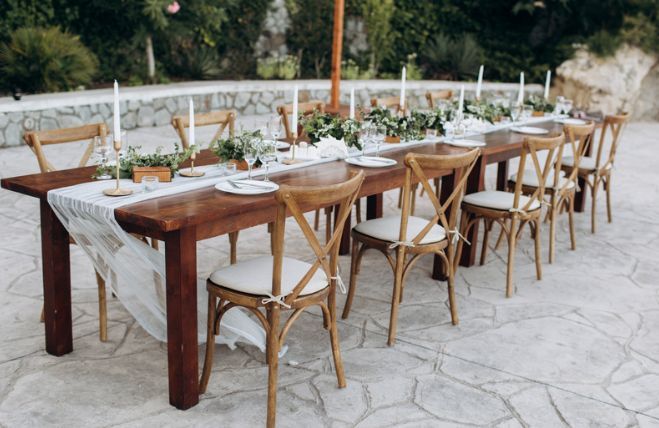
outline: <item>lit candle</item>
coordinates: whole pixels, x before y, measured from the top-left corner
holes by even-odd
[[[458,113],[460,119],[461,118],[463,117],[464,101],[464,90],[465,88],[463,84],[461,87],[459,99]]]
[[[194,106],[192,98],[190,98],[189,101],[189,129],[188,138],[189,146],[194,146],[195,144],[195,129],[194,110]]]
[[[115,79],[114,83],[114,87],[113,110],[113,134],[114,141],[120,141],[121,137],[120,113],[118,84]]]
[[[485,66],[481,65],[479,70],[477,86],[476,91],[476,99],[480,99],[482,86],[484,67]]]
[[[548,70],[547,72],[545,86],[544,92],[544,96],[545,100],[548,100],[549,98],[549,93],[551,77],[551,70]]]
[[[292,126],[291,128],[294,135],[297,135],[298,123],[298,87],[299,86],[295,85],[294,90],[293,102],[292,121]]]
[[[355,119],[355,97],[354,88],[351,88],[350,97],[350,107],[349,118],[351,119]]]
[[[400,99],[399,105],[401,110],[405,110],[405,96],[406,76],[406,67],[404,66],[402,70],[401,84]]]
[[[519,105],[523,105],[524,99],[524,72],[520,72],[520,85],[517,104]]]

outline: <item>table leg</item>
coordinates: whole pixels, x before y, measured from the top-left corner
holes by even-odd
[[[72,341],[72,322],[71,299],[69,235],[46,200],[40,200],[43,278],[45,337],[47,352],[52,355],[59,356],[69,353],[73,350]]]
[[[368,220],[377,218],[381,218],[383,215],[383,193],[372,195],[367,196],[367,206],[366,219]]]
[[[167,233],[165,243],[166,265],[168,364],[170,404],[180,409],[187,409],[197,404],[199,400],[198,380],[197,294],[196,253],[196,239],[194,226]]]
[[[505,191],[506,189],[509,175],[508,160],[498,162],[497,173],[497,183],[496,188],[500,191]]]
[[[350,246],[351,238],[350,240],[351,224],[351,216],[348,216],[345,222],[344,228],[342,232],[339,250],[339,255],[345,255],[350,253]],[[334,207],[334,222],[335,228],[340,208],[339,204]]]
[[[480,191],[484,189],[484,182],[487,160],[485,156],[480,156],[467,181],[466,193],[472,193]],[[478,243],[478,223],[476,223],[465,237],[472,245],[464,245],[460,262],[460,265],[467,267],[472,266],[475,262],[477,245]]]

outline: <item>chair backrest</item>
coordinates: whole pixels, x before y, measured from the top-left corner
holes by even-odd
[[[318,269],[322,269],[330,282],[330,287],[336,287],[338,253],[343,229],[347,219],[350,214],[364,178],[364,172],[360,171],[345,182],[326,186],[305,186],[301,187],[282,185],[275,195],[278,204],[277,209],[277,215],[273,231],[274,247],[273,256],[274,260],[273,271],[272,296],[281,296],[281,281],[284,247],[286,213],[290,212],[302,231],[315,257],[315,262],[285,299],[285,303],[290,305],[303,290]],[[304,216],[305,209],[330,205],[339,206],[334,230],[332,235],[325,245],[321,244]]]
[[[452,98],[453,94],[451,90],[443,90],[441,91],[436,91],[432,92],[430,91],[426,92],[426,99],[428,103],[429,108],[435,108],[435,104],[436,100],[449,100]]]
[[[451,155],[428,155],[409,153],[405,156],[406,175],[403,190],[403,198],[399,242],[418,245],[423,239],[438,222],[448,234],[454,234],[455,238],[459,237],[456,226],[458,209],[461,203],[468,177],[480,154],[480,149],[475,149],[468,152]],[[422,185],[435,211],[433,218],[429,220],[425,227],[414,237],[406,237],[408,220],[411,213],[411,198],[414,191],[413,185],[417,182]],[[454,185],[451,195],[441,204],[429,184],[429,178],[425,173],[430,170],[441,171],[453,170]],[[453,252],[449,249],[449,257],[451,260]],[[401,245],[398,250],[405,246]]]
[[[574,161],[570,175],[565,178],[576,183],[580,163],[588,148],[593,142],[595,125],[592,121],[584,125],[564,125],[564,133],[566,137],[566,141],[565,144],[571,146]],[[563,156],[565,156],[565,150],[564,148]],[[565,182],[567,187],[569,182]]]
[[[194,114],[195,127],[215,125],[219,125],[218,129],[212,138],[211,142],[219,138],[228,127],[229,137],[234,135],[236,112],[235,110],[226,110],[222,111],[216,111],[205,113]],[[185,129],[189,127],[189,115],[172,116],[171,123],[179,136],[183,149],[189,148],[189,142],[186,134]]]
[[[94,149],[94,138],[98,137],[105,141],[107,134],[107,126],[103,123],[96,123],[78,127],[57,129],[44,131],[34,131],[26,132],[23,137],[25,142],[35,154],[41,171],[43,173],[57,170],[47,159],[42,146],[75,142],[91,139],[83,154],[78,164],[79,167],[86,166]]]
[[[600,136],[596,157],[596,170],[600,170],[612,167],[615,159],[615,155],[619,144],[623,128],[631,115],[628,113],[624,113],[617,115],[609,115],[605,116]],[[603,162],[602,157],[606,140],[606,134],[609,129],[611,133],[611,138],[608,158]]]
[[[405,100],[405,106],[401,109],[400,102],[400,96],[389,96],[391,97],[373,98],[371,100],[371,107],[384,107],[390,109],[394,109],[396,113],[405,113],[407,106],[407,100]]]
[[[291,127],[288,116],[293,113],[293,104],[289,104],[285,105],[281,105],[277,107],[277,111],[281,118],[285,133],[287,139],[292,139],[294,131],[297,135],[300,138],[302,133],[297,133],[300,127],[298,121],[298,130],[292,130]],[[325,103],[319,100],[312,100],[304,103],[298,103],[298,115],[305,116],[312,114],[314,111],[325,112]]]
[[[539,137],[530,137],[525,140],[523,144],[514,191],[514,198],[512,210],[525,212],[529,210],[536,200],[541,205],[544,201],[544,196],[548,178],[553,170],[553,183],[550,185],[557,188],[561,176],[560,175],[565,138],[565,136],[562,132],[559,136]],[[532,163],[535,174],[536,174],[539,185],[523,206],[520,206],[520,201],[522,194],[523,178],[528,157]],[[543,168],[538,156],[539,152],[546,152],[547,156]]]

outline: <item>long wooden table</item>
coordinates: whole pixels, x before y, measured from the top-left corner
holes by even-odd
[[[165,241],[169,391],[170,403],[180,409],[187,409],[198,403],[197,279],[196,258],[196,245],[198,241],[273,221],[276,215],[273,194],[248,197],[226,194],[211,187],[132,204],[115,210],[115,218],[125,230]],[[73,351],[72,333],[69,235],[54,213],[47,201],[47,193],[51,190],[91,181],[93,166],[68,170],[3,179],[1,183],[3,188],[38,198],[40,203],[46,342],[46,351],[53,355],[60,356]],[[382,216],[382,193],[402,186],[405,173],[403,162],[404,155],[410,151],[429,154],[451,154],[467,150],[443,144],[426,144],[383,153],[383,155],[397,160],[398,164],[389,168],[365,169],[366,176],[360,194],[367,199],[367,219]],[[524,136],[505,130],[478,137],[486,142],[481,158],[468,182],[469,193],[484,188],[485,166],[498,163],[498,187],[503,186],[508,175],[507,161],[519,155]],[[360,169],[341,160],[272,175],[272,180],[281,184],[315,186],[336,183],[347,179],[351,172]],[[428,178],[443,177],[442,193],[445,197],[450,193],[452,178],[449,171],[431,171]],[[200,165],[213,163],[218,160],[206,150],[198,156],[196,163]],[[476,245],[472,245],[469,251],[464,252],[463,265],[473,264]],[[560,131],[560,127],[550,121],[540,125],[554,131]],[[436,259],[433,277],[441,277],[441,263]],[[477,234],[475,230],[466,238],[475,243]],[[310,211],[319,207],[303,207]]]

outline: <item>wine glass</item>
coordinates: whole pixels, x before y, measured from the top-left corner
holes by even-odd
[[[269,163],[277,160],[276,142],[271,140],[264,140],[259,146],[259,153],[258,157],[260,161],[264,164],[265,168],[265,174],[264,181],[269,181],[268,175],[269,167]]]
[[[94,149],[96,153],[99,157],[99,164],[103,172],[102,174],[97,177],[97,179],[101,180],[105,180],[113,178],[108,173],[108,156],[111,152],[111,148],[104,137],[94,137]]]
[[[524,105],[522,108],[522,120],[525,121],[526,121],[531,118],[533,111],[533,107],[528,105]]]
[[[521,106],[517,105],[515,105],[511,107],[510,113],[513,124],[517,122],[520,117],[521,111]]]
[[[258,155],[258,139],[253,139],[253,140],[246,142],[243,147],[244,155],[244,159],[248,165],[248,179],[251,180],[252,178],[252,168],[257,159]]]
[[[573,108],[573,101],[569,99],[565,99],[564,101],[563,108],[564,114],[565,114],[569,115]]]
[[[276,116],[273,120],[272,118],[271,121],[269,125],[270,133],[274,141],[276,147],[278,140],[282,133],[282,125],[281,118]]]
[[[380,157],[379,153],[380,151],[380,147],[384,140],[386,135],[386,130],[384,126],[375,126],[375,131],[373,136],[373,140],[375,144],[376,148],[376,157]]]

